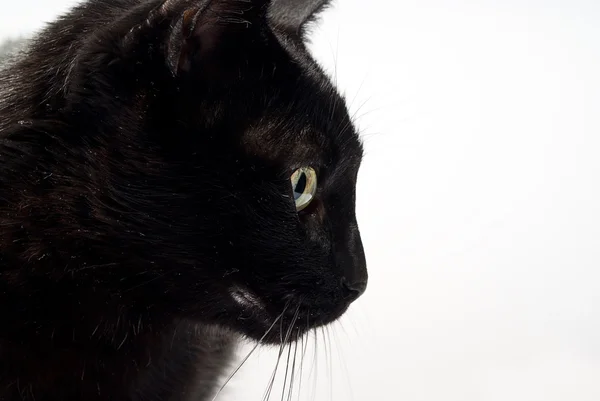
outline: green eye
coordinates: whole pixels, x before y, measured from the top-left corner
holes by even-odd
[[[297,211],[301,211],[309,205],[315,196],[317,188],[317,176],[315,170],[310,167],[302,167],[295,171],[290,178],[293,190],[293,193]]]

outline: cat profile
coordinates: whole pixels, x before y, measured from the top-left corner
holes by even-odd
[[[211,400],[241,336],[269,345],[296,341],[313,328],[335,322],[365,290],[367,282],[366,262],[355,215],[356,181],[363,150],[342,97],[306,49],[306,29],[326,6],[327,1],[257,0],[103,0],[85,2],[46,27],[17,59],[0,71],[0,400]]]

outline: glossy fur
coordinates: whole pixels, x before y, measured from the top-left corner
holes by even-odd
[[[367,287],[365,260],[354,212],[356,178],[363,151],[341,97],[305,49],[305,28],[324,7],[323,1],[185,0],[98,0],[85,3],[47,27],[17,60],[0,73],[0,400],[210,400],[221,375],[226,371],[240,335],[268,343],[291,341],[312,328],[335,321]],[[299,166],[313,166],[319,177],[318,197],[306,210],[296,213],[289,177]]]

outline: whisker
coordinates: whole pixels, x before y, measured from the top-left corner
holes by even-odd
[[[287,342],[289,338],[290,334],[297,319],[299,312],[300,305],[298,305],[295,313],[286,333],[285,337],[284,339],[282,335],[283,329],[283,325],[281,324],[281,328],[280,337],[281,341],[280,348],[277,359],[276,365],[271,377],[269,385],[263,397],[263,401],[269,401],[270,397],[274,384],[279,364]]]
[[[276,365],[269,381],[269,383],[266,390],[265,389],[265,393],[263,396],[263,401],[268,401],[273,388],[276,375],[281,355],[281,351],[280,351],[277,358]]]
[[[354,103],[358,97],[359,94],[362,89],[364,84],[366,81],[366,75],[362,80],[362,81],[354,96],[348,105],[348,110],[352,110]]]
[[[301,336],[302,346],[300,366],[300,374],[298,388],[299,389],[298,394],[298,401],[300,400],[302,387],[302,381],[304,370],[304,364],[305,358],[309,337],[309,329],[310,325],[309,322],[310,310],[308,310],[307,313],[306,325],[306,329],[305,334]]]
[[[362,109],[372,98],[372,96],[369,96],[368,98],[364,100],[361,104],[353,113],[351,117],[351,121],[353,122],[357,122],[357,120],[365,116],[366,114],[364,113],[361,115],[358,114]],[[374,109],[371,111],[379,111],[379,109]],[[367,114],[371,112],[370,110]]]
[[[294,353],[291,371],[290,376],[288,395],[288,401],[291,399],[293,392],[293,388],[295,368],[296,364],[298,339],[301,332],[298,330],[296,332],[296,337],[294,341]],[[302,301],[300,301],[295,315],[293,320],[292,327],[294,327],[298,319],[299,314]],[[292,342],[290,342],[289,348],[289,352],[291,353]],[[290,353],[288,355],[288,365],[286,368],[286,372],[289,367],[289,359]],[[285,390],[285,385],[284,388]]]
[[[338,37],[336,43],[336,47],[335,54],[330,40],[329,43],[330,49],[333,55],[334,60],[333,81],[334,87],[338,88],[338,64],[339,42],[339,27],[338,30]],[[334,96],[334,100],[330,105],[330,120],[334,120],[333,119],[338,103],[338,96]]]
[[[332,398],[332,388],[331,384],[332,380],[331,373],[332,371],[330,365],[330,353],[326,337],[325,326],[321,326],[321,331],[324,349],[325,355],[325,367],[326,371],[325,374],[328,375],[328,384],[330,395],[330,401]]]
[[[225,387],[230,381],[233,377],[241,368],[255,351],[262,343],[266,336],[270,333],[277,323],[283,316],[285,312],[285,308],[280,315],[275,319],[271,325],[264,334],[254,346],[247,355],[243,358],[241,362],[231,374],[227,378],[223,385],[219,389],[211,401],[215,401]]]
[[[291,342],[288,346],[288,352],[286,364],[286,368],[284,377],[284,381],[282,390],[282,394],[281,401],[283,401],[285,397],[285,391],[288,378],[288,373],[290,365],[291,351]]]
[[[300,331],[298,331],[296,337],[294,341],[294,350],[292,366],[290,380],[290,389],[288,393],[288,401],[291,401],[293,393],[295,374],[296,369],[296,365],[298,346],[299,339],[300,335]]]
[[[338,29],[336,41],[336,49],[334,57],[334,72],[335,70],[334,77],[334,84],[337,88],[338,84],[338,70],[339,50],[339,43],[340,29],[338,25]]]
[[[313,364],[312,364],[310,373],[309,378],[312,376],[313,371],[314,371],[312,391],[312,400],[314,401],[316,397],[318,370],[318,366],[317,351],[319,342],[318,339],[318,331],[316,327],[314,330],[314,347]]]
[[[327,340],[329,353],[328,357],[329,359],[329,373],[330,381],[329,379],[330,387],[330,399],[333,400],[333,393],[334,389],[333,380],[333,371],[334,373],[333,364],[333,351],[331,342],[330,331],[330,326],[326,326],[324,329],[327,336]]]
[[[350,378],[350,373],[347,366],[346,362],[344,358],[344,355],[339,344],[335,341],[333,342],[333,343],[336,347],[337,352],[340,365],[344,370],[347,384],[349,390],[350,396],[350,401],[354,401],[354,395]],[[334,340],[335,340],[336,331],[335,330],[335,326],[331,329],[333,330],[333,334]]]

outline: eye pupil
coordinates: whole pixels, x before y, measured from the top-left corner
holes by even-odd
[[[306,173],[302,172],[299,177],[295,187],[294,190],[294,196],[295,200],[299,199],[304,193],[306,189],[307,180]]]

